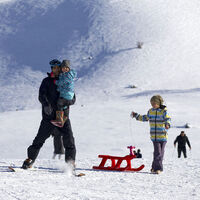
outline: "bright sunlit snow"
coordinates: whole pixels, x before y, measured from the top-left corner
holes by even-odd
[[[0,150],[0,199],[19,200],[53,199],[82,200],[130,200],[134,199],[141,200],[156,199],[195,200],[200,199],[200,155],[199,151],[200,131],[200,86],[199,82],[200,72],[199,68],[200,36],[200,1],[172,0],[31,0],[0,0],[0,116]],[[77,101],[75,105],[71,107],[70,114],[77,150],[76,169],[77,173],[83,172],[87,175],[81,178],[70,176],[70,170],[64,161],[64,157],[53,160],[53,139],[49,138],[42,148],[34,165],[38,170],[22,171],[12,173],[8,171],[8,166],[13,165],[20,167],[27,156],[27,148],[32,142],[37,133],[41,118],[41,107],[38,101],[38,90],[42,80],[50,70],[49,61],[54,58],[71,60],[72,68],[78,71],[78,78],[75,83],[76,89]],[[169,137],[164,156],[164,171],[159,175],[150,174],[151,165],[153,154],[153,147],[149,134],[149,124],[140,122],[130,118],[130,112],[134,111],[145,115],[150,107],[150,97],[159,93],[164,99],[172,119],[172,126],[168,133]],[[98,165],[101,160],[99,154],[122,156],[129,154],[128,145],[133,145],[141,149],[143,159],[134,159],[132,163],[134,167],[144,164],[145,168],[138,173],[97,171],[92,170],[92,166]],[[188,158],[177,158],[177,150],[173,145],[175,138],[183,129],[191,142],[192,150],[187,149]],[[185,123],[189,123],[191,128],[184,128]],[[142,43],[142,49],[138,48],[138,42]]]

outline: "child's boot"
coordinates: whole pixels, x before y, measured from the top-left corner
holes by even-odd
[[[56,119],[55,120],[51,120],[51,123],[55,125],[55,126],[59,126],[57,125],[61,126],[62,124],[62,113],[60,113],[64,111],[56,111]]]
[[[64,114],[64,111],[60,111],[60,115],[61,127],[63,127],[65,122],[66,122],[67,118]]]
[[[67,118],[64,114],[64,111],[56,111],[56,120],[51,120],[51,123],[55,125],[55,126],[62,127],[63,127],[65,122],[66,122]]]

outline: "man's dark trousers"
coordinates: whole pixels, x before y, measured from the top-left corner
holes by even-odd
[[[33,141],[32,145],[28,147],[28,158],[32,159],[30,160],[35,160],[37,157],[41,148],[45,142],[47,138],[49,138],[52,132],[55,127],[49,120],[42,119],[37,135]],[[65,150],[65,161],[68,162],[68,161],[73,160],[75,161],[76,152],[75,143],[71,126],[70,120],[68,119],[65,123],[63,127],[58,129],[63,137],[63,143]]]
[[[186,146],[180,147],[179,145],[178,147],[178,158],[182,157],[181,156],[181,152],[183,152],[184,158],[187,158],[186,150]]]

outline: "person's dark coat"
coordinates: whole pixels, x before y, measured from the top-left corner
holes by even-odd
[[[141,153],[137,153],[136,159],[137,158],[142,158],[142,154]]]
[[[191,149],[191,146],[188,138],[185,134],[184,136],[179,135],[179,137],[178,135],[175,141],[174,142],[174,146],[178,141],[178,147],[181,148],[186,146],[186,142]]]
[[[42,105],[42,115],[43,119],[51,120],[55,119],[55,115],[57,108],[57,102],[59,97],[59,93],[57,90],[57,86],[55,85],[55,81],[58,79],[51,76],[53,75],[49,74],[48,73],[48,77],[44,78],[39,89],[39,96],[38,98],[40,102]],[[47,112],[48,110],[48,114]]]

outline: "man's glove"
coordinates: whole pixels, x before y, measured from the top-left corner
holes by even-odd
[[[44,113],[49,116],[50,115],[51,115],[53,110],[50,104],[45,106],[44,107]]]

